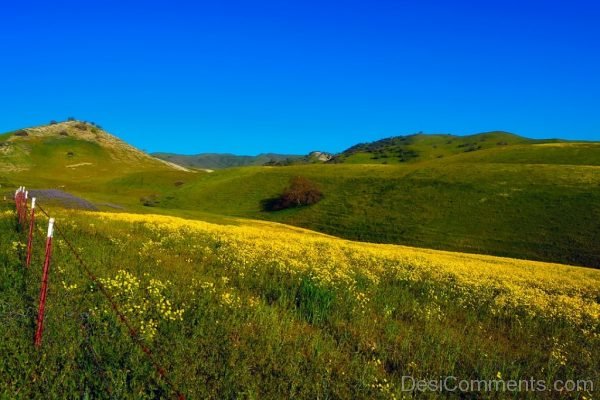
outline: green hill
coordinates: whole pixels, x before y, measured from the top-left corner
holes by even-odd
[[[600,217],[600,144],[533,140],[501,132],[495,132],[463,137],[444,135],[416,135],[355,146],[337,157],[337,163],[300,164],[282,167],[255,166],[221,169],[211,173],[187,171],[149,156],[94,127],[75,121],[29,129],[0,136],[0,183],[3,188],[24,185],[33,188],[57,188],[92,201],[98,208],[167,214],[218,221],[233,216],[282,222],[346,238],[372,242],[395,243],[431,248],[506,256],[600,267],[600,227],[596,222]],[[318,184],[324,194],[323,201],[309,207],[270,212],[261,210],[261,201],[280,194],[294,176],[304,176]],[[380,151],[391,153],[414,151],[416,156],[403,162],[368,158]]]
[[[164,207],[191,209],[214,213],[272,220],[300,226],[347,238],[375,242],[399,243],[423,247],[482,253],[594,266],[600,267],[600,227],[596,222],[600,216],[600,144],[567,143],[558,145],[540,145],[536,144],[505,146],[426,161],[394,165],[359,165],[351,164],[296,166],[281,168],[256,167],[226,170],[203,176],[169,195]],[[280,193],[293,176],[305,176],[321,186],[325,199],[310,207],[274,212],[261,211],[260,201]]]
[[[7,198],[0,203],[0,295],[2,301],[0,331],[0,398],[177,398],[180,391],[186,398],[403,398],[404,376],[462,376],[475,380],[520,378],[542,372],[547,383],[580,377],[598,383],[599,322],[600,270],[466,253],[484,253],[600,267],[600,143],[559,143],[517,142],[478,150],[431,157],[395,164],[306,164],[281,167],[255,166],[222,169],[214,172],[188,171],[146,155],[96,127],[74,121],[0,135],[0,183]],[[44,254],[46,217],[37,213],[31,269],[24,268],[27,226],[19,226],[10,195],[16,186],[25,184],[37,195],[50,192],[77,204],[77,197],[62,195],[66,192],[91,200],[91,207],[113,212],[66,211],[44,198],[41,202],[57,221],[42,348],[32,346]],[[325,198],[313,206],[274,212],[261,211],[261,201],[281,193],[295,175],[305,177],[319,185]],[[416,245],[423,248],[354,242],[291,226],[308,227],[345,238]],[[555,392],[538,392],[536,398],[555,398]]]
[[[353,146],[336,156],[333,161],[339,163],[370,164],[392,164],[423,161],[482,150],[498,148],[518,144],[528,144],[553,142],[557,140],[536,140],[524,138],[511,133],[496,131],[466,136],[459,136],[447,134],[419,134],[391,137],[368,143],[363,143]]]
[[[51,125],[29,128],[7,133],[0,136],[0,183],[3,188],[24,185],[33,188],[56,188],[68,191],[100,202],[104,200],[135,204],[138,200],[131,199],[132,195],[144,195],[152,191],[137,190],[132,186],[128,194],[121,199],[118,190],[109,183],[116,179],[125,179],[129,176],[146,176],[148,182],[152,181],[153,190],[165,190],[163,181],[168,180],[170,185],[187,177],[197,175],[180,166],[154,158],[133,147],[93,125],[78,121],[70,121]]]

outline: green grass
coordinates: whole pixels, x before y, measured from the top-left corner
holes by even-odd
[[[113,210],[112,204],[134,212],[149,212],[213,220],[237,217],[269,220],[303,227],[346,238],[374,242],[396,243],[431,248],[482,253],[600,267],[599,226],[595,223],[600,217],[600,144],[531,140],[500,132],[461,137],[445,135],[418,135],[406,138],[398,144],[384,142],[383,149],[398,146],[416,151],[420,156],[412,161],[387,165],[352,163],[368,161],[369,154],[359,152],[346,159],[344,164],[319,164],[282,167],[251,167],[224,169],[213,173],[177,171],[151,158],[141,158],[126,148],[109,148],[78,138],[75,128],[68,127],[69,136],[28,137],[10,141],[11,153],[0,153],[0,186],[11,189],[20,185],[36,188],[60,188],[95,202],[100,209]],[[275,212],[265,212],[260,209],[261,200],[278,195],[295,175],[305,176],[319,184],[325,196],[324,200],[311,207]],[[149,197],[157,199],[156,207],[144,207],[139,199]],[[467,146],[475,143],[483,149],[465,152]]]
[[[484,133],[466,136],[458,136],[446,134],[418,134],[388,138],[373,142],[356,145],[343,152],[336,158],[337,162],[357,164],[393,164],[418,162],[489,149],[494,149],[512,145],[551,142],[555,140],[534,140],[525,138],[506,132],[487,132]]]
[[[317,282],[309,272],[298,277],[267,258],[253,264],[242,275],[226,242],[218,235],[182,231],[183,237],[154,225],[100,220],[99,216],[52,210],[59,224],[97,276],[102,279],[114,279],[120,270],[128,271],[134,282],[139,281],[142,289],[111,289],[121,305],[136,305],[153,298],[142,288],[154,285],[149,279],[157,279],[168,285],[161,291],[175,309],[185,308],[183,321],[158,320],[157,333],[148,341],[176,387],[189,398],[360,398],[401,398],[401,376],[406,375],[428,378],[451,375],[467,379],[494,379],[500,371],[504,379],[590,379],[599,385],[598,328],[586,333],[566,323],[553,322],[533,316],[495,313],[488,303],[479,298],[472,307],[465,307],[465,294],[450,291],[448,283],[429,279],[402,279],[392,273],[383,275],[376,285],[357,275],[357,287]],[[60,236],[56,236],[43,347],[38,352],[32,345],[42,258],[44,220],[40,220],[32,270],[23,269],[23,233],[17,231],[14,217],[0,217],[0,333],[0,398],[45,399],[84,398],[152,399],[173,397],[172,389],[158,376],[139,349],[135,347],[95,286],[81,272]],[[556,398],[557,392],[540,393],[498,394],[502,398]],[[357,289],[368,294],[369,302],[357,304],[352,291]],[[156,318],[156,311],[148,311],[141,320]],[[0,213],[11,207],[10,203],[1,204]],[[570,393],[577,399],[590,393]],[[226,294],[237,300],[228,304]]]
[[[600,237],[600,228],[595,222],[600,216],[600,170],[594,166],[551,164],[521,164],[505,162],[488,163],[463,156],[461,161],[451,162],[440,160],[406,166],[325,165],[278,168],[249,168],[220,171],[204,176],[167,194],[161,207],[201,210],[205,212],[271,220],[300,226],[347,238],[375,242],[399,243],[423,247],[482,253],[600,267],[600,249],[595,237]],[[260,200],[280,193],[292,177],[297,175],[306,176],[320,185],[325,196],[322,202],[307,208],[269,213],[260,210]],[[587,156],[597,159],[600,151],[593,147]]]

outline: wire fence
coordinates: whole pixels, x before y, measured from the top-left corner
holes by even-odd
[[[43,343],[45,309],[49,285],[51,281],[51,266],[53,257],[70,257],[80,273],[92,284],[103,297],[118,320],[126,330],[133,343],[141,350],[158,375],[170,388],[173,398],[185,399],[184,395],[175,385],[153,350],[145,341],[125,314],[115,298],[98,278],[61,226],[41,204],[35,197],[29,203],[29,194],[23,186],[16,190],[14,198],[17,220],[17,229],[20,235],[27,234],[23,267],[30,270],[32,279],[27,282],[31,283],[36,281],[41,282],[37,308],[31,303],[19,312],[14,312],[0,302],[0,316],[8,316],[25,320],[35,314],[35,332],[34,343],[35,347],[41,347]],[[101,375],[105,374],[101,359],[89,342],[92,328],[83,310],[64,312],[64,317],[73,318],[80,316],[79,324],[82,335],[85,339],[83,344],[88,352]],[[30,267],[43,259],[43,269],[39,270]],[[54,246],[52,242],[55,234],[64,246]],[[46,233],[40,222],[45,222],[46,218],[48,222],[48,228]],[[45,218],[44,221],[35,214],[38,209]]]

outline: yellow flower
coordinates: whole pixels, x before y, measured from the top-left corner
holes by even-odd
[[[239,221],[239,225],[218,225],[205,222],[165,216],[118,213],[95,213],[87,212],[83,214],[106,221],[118,221],[142,224],[152,234],[152,239],[147,239],[139,250],[140,256],[151,257],[159,264],[158,256],[172,245],[184,241],[216,244],[208,246],[201,244],[190,246],[190,253],[183,256],[182,260],[192,257],[199,260],[209,257],[226,266],[227,271],[239,276],[259,273],[258,266],[267,265],[300,280],[308,276],[318,285],[346,288],[353,295],[356,309],[362,313],[369,307],[370,291],[357,284],[367,282],[377,286],[384,278],[407,283],[422,282],[432,283],[428,296],[432,302],[422,310],[424,318],[441,320],[445,317],[439,304],[447,297],[457,298],[461,308],[479,308],[484,303],[494,315],[531,316],[562,321],[589,331],[600,322],[600,271],[563,265],[503,258],[490,256],[413,248],[404,246],[353,242],[278,224],[253,221]],[[215,291],[206,282],[197,289]],[[219,287],[228,284],[224,278]]]

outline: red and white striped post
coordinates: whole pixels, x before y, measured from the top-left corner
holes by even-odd
[[[20,187],[16,190],[15,195],[15,204],[17,215],[17,216],[20,223],[20,217],[21,209],[20,205],[21,197],[20,199],[21,193],[21,187]]]
[[[25,189],[26,188],[22,187],[20,192],[19,199],[19,211],[20,209],[19,216],[19,222],[22,226],[23,222],[23,209],[24,197]]]
[[[36,199],[37,198],[33,197],[31,203],[31,211],[29,223],[29,228],[27,248],[26,267],[29,268],[31,263],[32,252],[33,236],[34,229],[35,213],[35,207]]]
[[[48,279],[50,264],[52,249],[52,241],[54,226],[54,218],[50,218],[48,227],[48,231],[46,245],[44,266],[43,267],[42,282],[40,292],[39,306],[37,320],[37,327],[34,341],[35,347],[41,347],[44,319],[44,315],[48,285]]]
[[[18,220],[20,225],[22,225],[24,221],[24,211],[25,193],[25,187],[21,186],[17,191],[15,198],[16,203]]]
[[[28,191],[25,191],[24,195],[23,204],[22,203],[23,209],[23,223],[24,225],[27,221],[27,217],[28,209],[27,205],[28,195]]]

